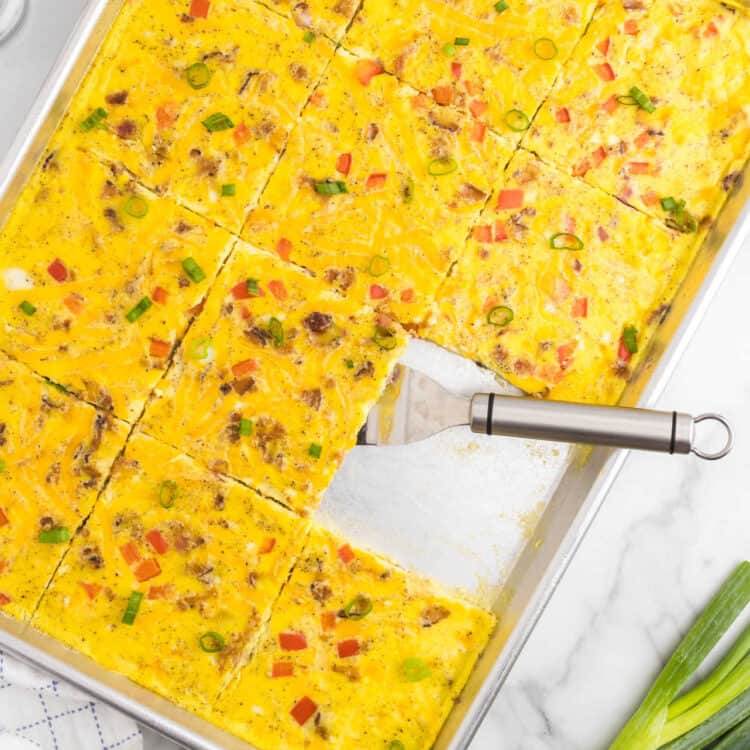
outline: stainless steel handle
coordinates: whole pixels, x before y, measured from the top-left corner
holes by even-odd
[[[707,414],[696,417],[676,412],[664,412],[641,409],[590,405],[503,396],[496,394],[478,394],[473,397],[471,404],[471,430],[476,433],[562,442],[607,446],[679,454],[693,453],[706,460],[717,460],[728,455],[733,446],[733,431],[724,416]],[[695,445],[695,425],[710,420],[720,423],[726,429],[727,437],[725,445],[715,453],[702,450]]]

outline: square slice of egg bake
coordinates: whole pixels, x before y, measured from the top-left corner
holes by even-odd
[[[245,654],[252,647],[302,545],[307,531],[306,522],[242,485],[211,472],[169,446],[136,432],[116,465],[109,484],[65,558],[34,619],[35,626],[100,663],[188,709],[203,716]]]
[[[432,584],[365,551],[355,549],[327,531],[314,526],[307,545],[276,605],[252,658],[215,706],[212,720],[263,750],[283,748],[369,748],[389,750],[425,750],[431,746],[465,683],[495,624],[493,615],[438,591]]]
[[[334,51],[331,41],[297,26],[294,21],[253,2],[239,3],[232,0],[213,0],[193,6],[185,0],[128,0],[73,104],[64,127],[72,142],[106,158],[122,162],[143,184],[161,194],[166,194],[229,230],[239,232],[248,207],[253,205],[284,147],[286,137]]]
[[[29,620],[43,592],[80,525],[89,514],[114,461],[127,436],[127,425],[108,414],[78,400],[33,373],[23,364],[9,360],[0,355],[0,539],[0,613],[22,620]]]

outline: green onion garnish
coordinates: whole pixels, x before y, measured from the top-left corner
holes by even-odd
[[[427,171],[430,176],[444,176],[455,172],[458,168],[458,163],[454,158],[448,157],[443,157],[434,159],[428,163]]]
[[[431,676],[431,671],[428,665],[421,659],[412,657],[404,660],[401,666],[401,673],[405,680],[409,682],[416,682],[421,681]]]
[[[625,106],[638,106],[638,103],[633,96],[629,95],[617,95],[615,98],[618,103]]]
[[[314,183],[315,190],[319,195],[330,196],[349,193],[348,188],[344,181],[320,181]]]
[[[573,250],[575,251],[583,249],[584,243],[577,235],[569,233],[555,233],[550,239],[550,248],[555,249]]]
[[[37,309],[34,305],[24,299],[19,306],[20,310],[28,316],[33,316]]]
[[[130,595],[126,609],[121,622],[126,625],[133,625],[137,616],[144,596],[142,592],[134,591]]]
[[[212,74],[208,67],[202,62],[198,62],[187,68],[186,73],[187,82],[194,89],[202,89],[208,86],[212,77]]]
[[[625,346],[630,354],[634,354],[638,352],[637,333],[637,329],[633,326],[628,326],[624,328],[622,336]]]
[[[149,210],[148,203],[143,199],[137,196],[129,197],[124,206],[125,213],[134,218],[142,219],[148,214]]]
[[[495,10],[499,13],[501,13],[509,9],[509,6],[506,0],[498,0],[500,1],[495,4]]]
[[[461,37],[456,37],[453,43],[457,46],[467,46],[471,43],[469,38]]]
[[[260,296],[259,281],[256,279],[247,278],[247,289],[248,293],[251,297],[255,297]]]
[[[58,528],[48,529],[40,531],[38,537],[38,542],[45,544],[59,544],[64,543],[70,540],[70,534],[67,528],[59,527]]]
[[[322,446],[318,444],[312,443],[309,449],[309,455],[315,459],[320,459],[322,452]]]
[[[223,184],[221,187],[221,195],[224,197],[232,197],[236,195],[236,184]]]
[[[668,212],[672,212],[678,209],[679,203],[672,197],[665,197],[660,200],[661,207]]]
[[[303,36],[303,41],[307,43],[308,44],[312,44],[316,38],[314,32],[307,30]]]
[[[218,653],[223,651],[226,646],[225,639],[218,633],[211,631],[200,636],[199,643],[202,650],[207,653]]]
[[[284,344],[285,336],[283,325],[279,319],[272,317],[269,321],[269,327],[268,329],[276,347],[280,347]]]
[[[454,45],[450,43],[446,43],[443,47],[443,52],[446,56],[453,57],[456,53],[456,49]]]
[[[558,55],[558,49],[554,41],[548,38],[540,38],[535,40],[533,49],[536,56],[543,60],[552,60]]]
[[[343,608],[343,614],[346,619],[357,620],[361,620],[362,619],[372,612],[373,604],[371,599],[363,595],[359,595],[352,600]]]
[[[387,329],[381,326],[377,326],[372,340],[383,350],[390,351],[396,348],[397,344],[397,339],[394,333]]]
[[[126,317],[129,322],[133,323],[137,321],[147,310],[151,308],[153,304],[151,299],[145,296],[136,306],[127,313]]]
[[[522,111],[517,109],[512,109],[505,114],[504,120],[507,126],[512,130],[516,132],[522,132],[528,130],[531,124],[530,120],[526,114]]]
[[[172,480],[164,480],[159,486],[159,502],[162,507],[166,509],[170,509],[174,506],[178,493],[178,486],[176,482]]]
[[[102,123],[108,117],[108,113],[102,108],[97,108],[86,118],[81,122],[80,126],[83,132],[89,132],[95,129],[104,127]]]
[[[380,255],[375,255],[370,261],[367,268],[367,273],[374,277],[379,277],[387,273],[390,268],[390,262],[387,257]]]
[[[514,318],[514,313],[512,309],[506,306],[497,306],[488,311],[486,318],[487,323],[499,327],[506,327]]]
[[[198,264],[191,256],[182,261],[182,266],[185,272],[194,283],[199,283],[206,279],[206,274]]]
[[[189,355],[191,359],[202,360],[208,357],[212,343],[212,339],[208,337],[200,337],[193,340],[190,348]]]
[[[241,418],[239,425],[239,435],[246,437],[251,436],[253,432],[253,423],[251,419]]]
[[[0,473],[4,473],[6,466],[5,461],[2,459],[0,459]]]
[[[231,119],[225,113],[214,113],[202,122],[205,128],[210,132],[217,132],[232,129],[234,125]]]
[[[403,743],[399,740],[392,740],[388,746],[388,750],[405,750],[405,747]]]
[[[352,359],[349,359],[345,360],[345,366],[349,369],[353,369],[354,367],[354,362]]]
[[[683,199],[678,201],[672,197],[664,197],[660,202],[663,209],[672,215],[666,221],[667,226],[683,233],[694,233],[697,229],[697,222],[691,213],[686,210],[686,203]]]
[[[629,93],[637,103],[640,108],[650,113],[655,111],[656,107],[648,96],[637,87],[633,86],[630,90]]]

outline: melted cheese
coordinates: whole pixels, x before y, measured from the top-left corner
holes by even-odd
[[[499,132],[517,142],[528,122],[518,115],[507,115],[512,110],[519,110],[530,121],[568,59],[597,6],[595,0],[512,0],[505,11],[498,13],[493,2],[485,0],[365,0],[362,10],[357,16],[344,44],[362,55],[381,58],[388,70],[427,94],[438,87],[458,105],[473,112]],[[456,39],[469,41],[464,45],[454,43]]]
[[[126,172],[105,166],[85,154],[57,142],[50,147],[0,235],[0,271],[5,281],[23,278],[25,283],[12,283],[0,293],[0,348],[72,391],[129,421],[138,418],[149,392],[163,374],[168,356],[151,356],[152,338],[166,343],[167,352],[179,341],[191,317],[188,311],[202,299],[232,243],[229,234],[193,214],[140,188]],[[127,315],[143,298],[150,298],[159,286],[169,295],[164,303],[154,303],[135,323],[129,322]],[[190,282],[181,263],[192,257],[207,277],[199,283]],[[62,263],[64,276],[48,270],[56,260]],[[37,309],[32,316],[25,313],[20,306],[25,301]],[[141,219],[127,214],[132,213],[148,212]]]
[[[139,434],[132,438],[89,522],[73,544],[41,606],[34,625],[110,668],[186,707],[204,714],[254,641],[305,537],[305,523],[244,487],[213,474],[166,445]],[[160,573],[141,583],[135,573],[140,562],[127,563],[120,549],[133,544],[142,560],[156,560]],[[144,593],[134,625],[121,622],[132,592]],[[206,633],[218,633],[226,646],[215,654],[203,651],[199,639]],[[173,505],[164,509],[160,489],[164,481],[174,481],[178,486]],[[157,530],[168,548],[155,550],[148,538]]]
[[[365,421],[406,341],[395,325],[392,334],[378,333],[379,327],[391,324],[371,310],[345,299],[315,279],[269,254],[239,244],[177,356],[171,369],[142,421],[148,433],[177,445],[217,469],[248,482],[251,486],[302,511],[314,507]],[[257,280],[261,296],[238,300],[232,290],[239,285],[245,297],[248,279]],[[248,435],[241,434],[241,419],[249,420]]]
[[[695,236],[675,233],[604,193],[547,166],[521,150],[509,165],[507,176],[494,195],[466,251],[438,294],[436,312],[422,334],[487,366],[526,391],[544,393],[554,399],[603,403],[614,403],[647,347],[649,338],[665,312],[695,248]],[[639,354],[631,358],[621,352],[621,339],[625,328],[634,327]],[[490,310],[501,306],[511,309],[514,318],[506,326],[491,325],[487,317]],[[522,206],[498,209],[499,196],[510,189],[523,191]],[[550,242],[556,233],[569,233],[556,241],[576,245],[573,235],[584,245],[580,250],[552,249]],[[507,240],[487,242],[481,235],[483,228],[492,232],[492,239],[507,234]]]
[[[297,25],[304,30],[311,29],[326,34],[332,39],[338,41],[345,31],[358,9],[358,0],[312,0],[308,2],[299,2],[295,0],[264,0],[265,5],[293,19]],[[251,6],[258,0],[236,0],[237,4]]]
[[[353,747],[386,748],[396,739],[411,750],[429,749],[488,639],[495,622],[492,615],[436,591],[432,585],[362,550],[352,550],[354,557],[346,563],[337,552],[344,542],[317,527],[276,606],[259,648],[237,682],[220,698],[213,720],[261,749]],[[372,611],[359,620],[343,617],[346,606],[358,595],[369,598]],[[314,713],[301,725],[289,713],[304,697],[315,703]],[[280,635],[287,633],[303,634],[307,647],[292,651],[282,649]],[[358,654],[339,657],[339,644],[354,641]],[[274,664],[290,665],[292,676],[272,677]],[[407,659],[416,668],[413,682],[403,675]]]
[[[354,300],[380,306],[405,323],[419,323],[448,268],[462,248],[470,225],[481,212],[496,174],[502,170],[512,154],[509,144],[487,131],[481,142],[473,139],[474,121],[451,108],[439,108],[388,74],[375,76],[366,87],[357,78],[358,60],[341,52],[335,59],[292,136],[287,149],[256,210],[251,213],[242,235],[256,246],[273,251],[286,246],[285,257],[310,269]],[[317,193],[314,183],[331,179],[346,181],[348,193],[330,196]],[[436,176],[429,174],[442,168],[434,160],[448,159],[447,173]],[[350,158],[351,166],[342,173],[339,157]]]
[[[707,0],[680,4],[664,0],[643,4],[646,9],[623,10],[621,0],[610,0],[599,13],[538,117],[526,144],[541,156],[662,220],[668,217],[658,199],[665,197],[683,199],[698,222],[711,223],[736,175],[746,162],[750,140],[750,113],[747,93],[750,88],[750,17]],[[616,97],[627,95],[634,85],[652,99],[656,107],[654,112],[617,103]],[[558,113],[566,110],[571,122],[558,122]],[[600,66],[610,66],[614,80],[602,80],[612,76]]]
[[[0,498],[0,612],[24,620],[31,616],[46,586],[68,546],[67,542],[51,544],[39,542],[40,530],[55,528],[66,529],[71,537],[90,511],[113,462],[127,435],[126,426],[55,388],[33,374],[23,365],[0,357],[0,452],[2,491]]]
[[[191,18],[187,0],[129,0],[117,21],[107,43],[72,108],[65,128],[72,140],[92,151],[123,163],[147,186],[178,198],[184,204],[232,231],[240,231],[247,206],[254,204],[276,162],[287,135],[334,50],[332,44],[320,35],[308,44],[304,39],[304,29],[251,1],[241,8],[228,0],[212,0],[207,18]],[[196,64],[205,66],[211,80],[198,89],[191,86],[188,69]],[[100,127],[82,133],[81,123],[100,107],[109,115]],[[209,117],[224,114],[233,126],[210,133],[204,123]],[[234,195],[223,195],[223,185],[234,185]]]

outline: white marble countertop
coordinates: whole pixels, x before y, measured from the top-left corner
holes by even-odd
[[[750,336],[743,330],[747,317],[744,303],[750,284],[750,247],[737,262],[715,305],[704,321],[662,399],[662,407],[697,413],[708,410],[723,412],[733,421],[738,433],[734,455],[716,465],[690,459],[631,454],[615,486],[474,742],[473,750],[587,750],[605,748],[687,626],[734,565],[748,555],[750,463]],[[4,155],[41,82],[86,0],[31,0],[30,13],[18,35],[0,46],[0,98],[3,114],[0,120],[0,156]],[[149,734],[144,741],[146,750],[174,750],[174,746]]]

